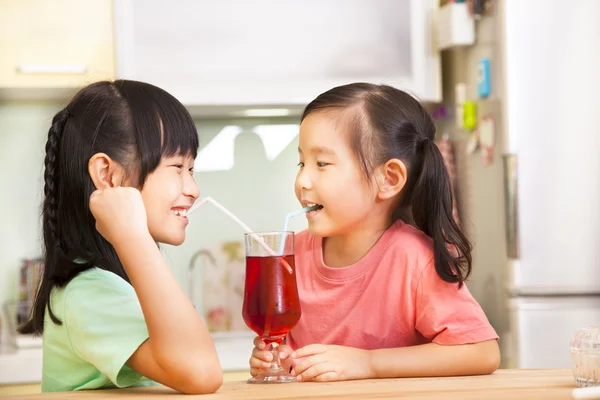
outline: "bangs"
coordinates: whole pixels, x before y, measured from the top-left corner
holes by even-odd
[[[161,146],[161,156],[188,155],[196,159],[199,145],[198,133],[194,123],[187,109],[173,97],[167,94],[165,98],[155,104],[158,112],[162,145]]]
[[[142,82],[121,80],[114,83],[117,88],[127,103],[130,109],[132,128],[135,133],[139,160],[140,174],[139,179],[142,184],[148,175],[157,168],[163,156],[185,155],[196,158],[199,144],[198,134],[192,118],[186,108],[175,98],[165,91],[155,86]]]

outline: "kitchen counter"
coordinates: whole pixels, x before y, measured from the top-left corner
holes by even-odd
[[[224,383],[217,393],[199,397],[206,400],[215,399],[360,399],[369,398],[399,398],[477,400],[507,399],[511,400],[530,399],[572,399],[571,392],[576,386],[570,369],[508,369],[498,371],[488,376],[453,377],[449,378],[422,378],[384,379],[323,383],[303,383],[268,385],[252,385],[242,381]],[[135,399],[144,399],[150,396],[160,396],[160,399],[183,398],[179,394],[165,387],[146,387],[140,388],[80,392],[68,394],[56,393],[16,396],[12,399],[60,399],[71,398],[84,399],[88,398]]]
[[[4,353],[0,352],[0,385],[10,385],[32,383],[40,383],[42,376],[42,343],[40,338],[35,340],[25,336],[19,338],[21,345],[26,346],[12,352]],[[256,335],[252,332],[231,332],[213,333],[212,336],[219,358],[223,372],[247,370],[249,368],[248,363],[253,347],[253,340]]]

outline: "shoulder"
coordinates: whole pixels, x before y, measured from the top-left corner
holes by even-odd
[[[91,284],[102,287],[106,286],[113,287],[130,287],[131,285],[125,280],[114,273],[98,268],[91,268],[91,269],[81,272],[67,284],[67,289],[71,290],[74,288],[78,288],[84,286],[88,286]]]
[[[416,261],[421,265],[426,265],[432,260],[434,256],[432,239],[424,233],[411,225],[398,221],[389,229],[386,250],[397,256],[411,260]]]
[[[415,290],[425,270],[434,269],[434,260],[433,243],[432,239],[416,228],[400,221],[397,221],[387,230],[374,247],[376,254],[373,259],[384,268],[377,268],[375,273],[379,274],[383,274],[390,279],[407,283]]]
[[[128,282],[111,272],[96,268],[94,268],[83,272],[73,279],[65,288],[62,303],[65,326],[71,335],[76,332],[95,331],[101,332],[108,326],[131,323],[135,319],[144,320],[140,304],[134,289]]]
[[[66,286],[64,292],[64,300],[67,307],[73,309],[85,309],[91,306],[95,308],[102,304],[104,298],[112,302],[116,299],[122,299],[132,297],[136,297],[133,287],[126,281],[114,273],[98,268],[92,268],[81,273],[71,280]]]

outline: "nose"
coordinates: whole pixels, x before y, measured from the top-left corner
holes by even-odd
[[[195,200],[196,199],[200,196],[200,192],[192,173],[188,174],[187,173],[185,179],[184,177],[183,194],[185,195],[191,197]]]
[[[312,183],[310,177],[306,168],[304,168],[299,170],[296,179],[295,185],[297,190],[310,190],[312,187]]]

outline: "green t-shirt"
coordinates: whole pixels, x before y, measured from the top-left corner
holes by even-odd
[[[43,345],[43,365],[42,392],[49,392],[148,385],[155,383],[145,378],[125,365],[126,361],[149,336],[139,301],[132,286],[116,274],[97,268],[92,268],[81,273],[69,282],[65,288],[54,288],[49,299],[53,313],[62,321],[62,325],[54,324],[46,311],[44,324]]]

